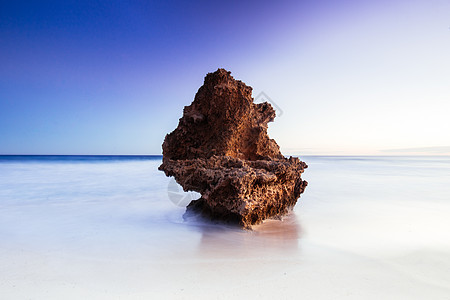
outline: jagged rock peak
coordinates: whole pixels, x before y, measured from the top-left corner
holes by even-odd
[[[224,155],[243,159],[254,160],[266,158],[282,158],[279,147],[274,140],[270,139],[267,134],[268,123],[275,119],[275,111],[269,103],[254,104],[251,96],[252,88],[246,85],[242,81],[236,80],[232,77],[230,72],[220,68],[216,72],[207,74],[202,87],[200,87],[191,105],[185,107],[177,129],[167,135],[163,147],[163,154],[165,158],[176,159],[186,159],[202,157],[206,158],[215,155]]]

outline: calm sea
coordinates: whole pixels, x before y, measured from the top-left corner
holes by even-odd
[[[183,219],[184,205],[197,195],[182,192],[175,182],[156,169],[161,162],[161,156],[0,156],[0,294],[2,299],[154,299],[158,298],[203,299],[255,298],[354,299],[450,299],[450,157],[300,157],[310,165],[303,176],[310,183],[292,213],[282,221],[270,220],[251,231],[244,231],[221,224],[214,224],[189,216]]]

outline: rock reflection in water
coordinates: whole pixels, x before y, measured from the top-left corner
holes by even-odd
[[[259,225],[253,226],[253,230],[244,230],[237,226],[217,223],[212,223],[208,220],[206,220],[197,215],[190,215],[185,219],[188,224],[193,225],[194,230],[200,232],[201,236],[198,248],[198,255],[202,257],[216,258],[225,257],[230,258],[230,254],[233,259],[247,259],[250,257],[260,257],[270,253],[270,256],[283,255],[299,251],[299,242],[302,232],[299,222],[295,213],[291,213],[280,220],[270,219]]]

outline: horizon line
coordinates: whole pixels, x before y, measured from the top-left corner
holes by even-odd
[[[406,156],[413,157],[419,157],[434,156],[432,157],[440,156],[444,157],[445,156],[450,156],[450,154],[439,154],[433,153],[435,154],[306,154],[302,155],[298,154],[288,154],[283,156],[287,157],[291,156],[298,157],[344,157],[408,157]],[[101,156],[110,157],[114,156],[119,157],[139,157],[137,156],[144,157],[163,157],[163,154],[0,154],[0,156]]]

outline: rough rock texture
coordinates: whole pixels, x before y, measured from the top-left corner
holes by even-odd
[[[187,210],[199,211],[213,218],[236,222],[247,228],[267,218],[279,216],[287,213],[295,204],[308,183],[300,178],[307,165],[297,158],[291,157],[287,159],[282,155],[276,142],[267,135],[268,123],[275,119],[275,111],[269,103],[254,104],[251,96],[252,88],[235,79],[225,69],[219,69],[215,72],[207,74],[203,85],[198,91],[191,105],[185,107],[177,128],[171,133],[167,135],[163,144],[163,163],[159,168],[168,176],[173,176],[185,191],[191,190],[201,193],[202,197],[188,204]]]

